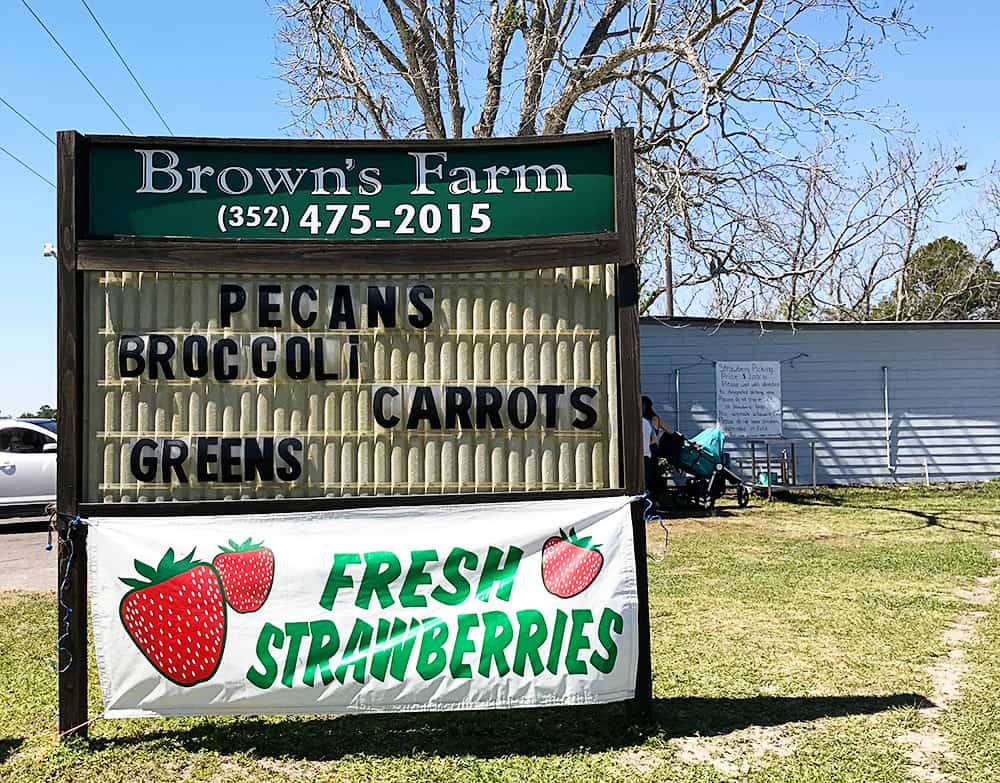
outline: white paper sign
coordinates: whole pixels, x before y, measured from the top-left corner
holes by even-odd
[[[500,708],[611,702],[633,698],[637,666],[637,593],[629,500],[622,498],[387,508],[283,515],[91,519],[88,537],[90,595],[96,651],[106,717],[266,713],[328,713]]]
[[[755,361],[751,362],[716,362],[716,401],[719,426],[729,437],[780,437],[782,433],[782,407],[780,363],[776,361]]]

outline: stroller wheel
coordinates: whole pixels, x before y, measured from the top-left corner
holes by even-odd
[[[750,493],[747,487],[741,483],[737,488],[737,502],[739,507],[743,508],[747,507],[750,501]]]

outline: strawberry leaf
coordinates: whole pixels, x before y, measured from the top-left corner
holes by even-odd
[[[173,548],[168,548],[155,569],[139,560],[134,560],[134,566],[137,572],[148,581],[131,578],[119,578],[123,583],[135,589],[140,589],[165,582],[177,575],[182,574],[204,563],[194,560],[195,548],[180,560],[177,560]]]
[[[151,582],[155,581],[157,572],[155,568],[136,559],[134,562],[134,567],[137,572]]]

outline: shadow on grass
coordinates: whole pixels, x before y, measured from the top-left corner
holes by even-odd
[[[94,738],[90,742],[91,749],[155,743],[190,752],[207,751],[323,761],[335,760],[356,754],[378,757],[406,757],[417,753],[438,756],[469,756],[491,758],[509,755],[548,756],[581,750],[606,751],[635,745],[652,736],[667,738],[696,735],[721,735],[754,725],[766,726],[831,717],[871,714],[897,708],[931,706],[925,697],[912,693],[879,696],[710,698],[691,697],[654,700],[650,714],[644,717],[626,705],[500,711],[350,716],[335,718],[238,718],[222,722],[207,720],[191,728],[157,731],[123,738]]]
[[[23,738],[6,738],[0,737],[0,764],[4,763],[24,742]]]
[[[923,523],[915,526],[880,530],[867,531],[862,535],[878,535],[921,530],[935,527],[961,533],[971,533],[993,537],[1000,537],[1000,525],[981,520],[957,516],[955,512],[947,510],[937,512],[868,503],[849,502],[844,498],[836,495],[820,494],[813,496],[800,495],[795,493],[783,493],[779,498],[782,502],[808,507],[832,507],[897,513],[913,517]],[[1000,513],[1000,509],[982,508],[984,512]],[[956,527],[957,523],[969,527]]]

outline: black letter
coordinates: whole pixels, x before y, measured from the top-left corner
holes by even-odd
[[[209,467],[218,460],[218,454],[213,451],[209,452],[209,446],[214,447],[218,445],[219,438],[215,437],[200,437],[197,442],[197,453],[196,474],[199,482],[214,482],[218,480],[218,472],[210,471]]]
[[[140,377],[145,368],[144,350],[145,346],[142,338],[134,335],[123,335],[119,338],[118,361],[118,371],[120,377]],[[129,360],[136,362],[131,371],[128,366]]]
[[[598,390],[591,387],[577,387],[571,393],[570,398],[573,408],[583,416],[575,419],[572,423],[573,427],[579,429],[589,429],[594,425],[598,418],[597,413],[593,406],[584,400],[585,397],[591,399],[598,394]]]
[[[163,377],[168,380],[174,379],[174,374],[168,362],[175,355],[176,347],[172,338],[166,335],[158,334],[149,334],[149,378],[158,379],[162,371]]]
[[[565,393],[565,387],[562,385],[539,385],[538,392],[540,396],[544,397],[545,403],[545,417],[544,428],[554,428],[558,426],[558,420],[557,401],[558,397]]]
[[[277,368],[277,362],[271,357],[265,362],[263,358],[263,352],[265,348],[273,353],[276,349],[276,342],[272,337],[266,336],[260,336],[253,339],[251,346],[251,371],[255,377],[262,378],[271,378],[275,375]]]
[[[317,319],[317,312],[316,308],[310,308],[308,315],[303,316],[301,312],[301,300],[304,296],[309,299],[315,304],[318,299],[316,290],[311,285],[300,285],[294,291],[291,298],[291,317],[300,328],[307,328],[313,325]]]
[[[410,287],[409,294],[409,300],[411,304],[418,312],[417,314],[408,314],[409,323],[416,328],[426,328],[432,323],[433,317],[433,313],[431,307],[427,304],[427,300],[433,301],[434,295],[433,290],[430,286],[423,284]]]
[[[383,294],[382,287],[369,285],[367,291],[367,327],[376,328],[380,320],[386,328],[396,328],[397,290],[395,286],[385,286]]]
[[[238,362],[229,365],[226,360],[226,355],[234,357],[238,355],[239,348],[235,340],[228,338],[222,338],[216,342],[213,348],[213,368],[214,376],[217,381],[231,381],[236,379],[238,374]]]
[[[285,346],[286,360],[286,371],[289,377],[296,380],[303,380],[309,376],[311,368],[311,358],[309,342],[305,337],[298,336],[288,339]]]
[[[280,316],[275,319],[270,317],[272,313],[280,313],[280,300],[277,302],[272,302],[271,298],[273,294],[280,294],[282,288],[278,285],[270,284],[259,284],[258,289],[258,326],[262,328],[271,327],[280,328],[282,324]]]
[[[447,386],[445,390],[445,429],[455,428],[457,419],[461,427],[467,429],[473,428],[470,412],[472,405],[472,393],[468,388],[460,386]]]
[[[203,378],[207,373],[209,368],[208,351],[208,339],[201,335],[190,335],[184,339],[182,344],[183,362],[183,368],[186,375],[191,378]]]
[[[222,327],[230,327],[232,323],[231,315],[235,313],[241,311],[245,306],[247,299],[246,291],[240,285],[230,284],[222,284],[219,291],[220,305],[220,322]]]
[[[440,417],[433,396],[432,389],[428,386],[418,386],[415,391],[406,426],[407,429],[417,429],[422,420],[426,420],[429,424],[431,430],[441,430],[441,424]]]
[[[340,375],[336,372],[327,373],[325,369],[326,338],[317,336],[314,340],[315,364],[315,380],[319,381],[332,380],[337,380]],[[339,350],[338,352],[338,361],[339,359]]]
[[[509,395],[507,408],[509,417],[513,426],[519,429],[525,429],[531,425],[536,418],[537,410],[537,402],[534,395],[530,390],[523,386],[519,386],[512,390]],[[525,409],[526,416],[523,421],[519,419],[519,407],[518,396],[520,395],[524,397],[526,410]]]
[[[394,414],[386,416],[384,404],[385,397],[398,397],[400,393],[399,390],[393,387],[384,386],[378,388],[375,392],[373,398],[373,414],[378,424],[385,428],[391,428],[397,425],[400,421],[400,417]]]
[[[133,445],[130,456],[130,469],[133,476],[141,482],[147,482],[155,480],[157,460],[155,456],[147,457],[142,455],[142,450],[150,448],[156,449],[157,444],[155,440],[145,438],[139,440]]]
[[[256,438],[244,438],[244,463],[245,469],[244,480],[253,481],[258,476],[264,481],[274,481],[274,437],[265,437],[260,439]]]
[[[283,438],[279,443],[277,449],[278,455],[285,461],[286,465],[277,469],[278,478],[284,481],[293,481],[300,477],[302,470],[302,466],[298,454],[301,454],[303,448],[302,441],[298,438]]]
[[[476,386],[476,428],[482,429],[487,427],[487,416],[490,422],[489,426],[498,429],[502,427],[500,412],[503,396],[499,389],[494,386]]]
[[[347,328],[353,330],[357,328],[356,323],[351,287],[347,285],[335,285],[329,325],[329,329]]]
[[[189,450],[188,444],[179,439],[167,439],[163,442],[162,455],[162,479],[164,483],[171,483],[171,472],[176,472],[178,480],[183,483],[187,483],[188,479],[183,467],[183,462],[188,458]]]
[[[234,469],[239,467],[241,463],[241,456],[239,452],[239,448],[243,439],[232,437],[223,437],[220,442],[220,453],[221,481],[227,483],[233,483],[240,482],[242,477],[242,471],[238,474]],[[233,453],[232,448],[237,447],[237,453]]]

